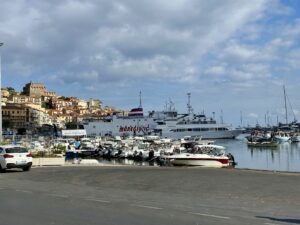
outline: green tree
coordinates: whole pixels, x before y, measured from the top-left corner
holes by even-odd
[[[10,95],[11,96],[13,96],[17,94],[17,91],[12,87],[8,87],[6,88]]]
[[[11,121],[6,119],[4,119],[3,122],[3,127],[4,129],[11,128]]]
[[[77,125],[79,125],[75,122],[69,122],[65,124],[67,129],[77,129]]]

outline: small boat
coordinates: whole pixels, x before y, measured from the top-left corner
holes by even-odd
[[[224,147],[216,145],[196,145],[191,151],[175,153],[174,155],[163,156],[164,159],[169,161],[172,165],[177,166],[192,166],[213,167],[218,168],[234,166],[236,164],[232,155],[230,154],[225,154]]]
[[[269,140],[271,141],[248,141],[247,144],[249,147],[276,147],[278,146],[278,142],[273,140]]]
[[[251,135],[246,137],[247,141],[247,145],[250,147],[276,147],[278,146],[278,142],[272,137],[273,135],[269,132],[265,132],[259,133],[260,132],[252,134]]]
[[[277,141],[280,142],[280,143],[289,141],[291,138],[288,134],[281,132],[278,133],[274,136]]]
[[[300,134],[298,133],[296,133],[292,135],[291,140],[293,142],[300,142]]]

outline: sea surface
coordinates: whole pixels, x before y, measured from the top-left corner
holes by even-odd
[[[278,147],[272,148],[264,147],[266,148],[258,147],[247,147],[246,139],[242,136],[240,136],[236,139],[226,139],[216,140],[215,144],[224,146],[226,148],[226,152],[230,153],[234,156],[235,160],[238,164],[236,168],[246,169],[263,170],[273,171],[296,172],[300,172],[300,143],[293,143],[287,142],[279,144]],[[115,159],[110,160],[100,159],[101,163],[114,164],[125,164],[145,166],[149,166],[149,164],[149,162],[137,162],[132,160],[122,159],[117,160]],[[157,166],[157,164],[150,164],[150,165]]]
[[[214,143],[221,145],[225,147],[227,152],[232,154],[238,164],[235,168],[252,169],[264,170],[275,171],[300,172],[300,143],[292,143],[288,142],[280,143],[277,147],[273,148],[267,147],[247,147],[246,139],[241,136],[236,139],[230,140],[218,140]]]

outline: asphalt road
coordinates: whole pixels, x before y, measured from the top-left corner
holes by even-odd
[[[0,225],[7,225],[78,225],[96,224],[105,225],[126,224],[130,225],[187,224],[199,225],[222,224],[226,225],[259,224],[269,225],[280,224],[300,224],[300,174],[289,174],[231,169],[185,168],[131,167],[127,166],[113,167],[86,167],[79,166],[71,167],[34,168],[28,172],[12,171],[0,174]]]

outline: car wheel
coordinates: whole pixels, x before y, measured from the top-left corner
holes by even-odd
[[[23,167],[22,170],[25,171],[29,171],[31,168],[31,166],[25,166],[27,167]]]
[[[4,171],[6,170],[2,168],[0,164],[0,173],[6,172]]]

